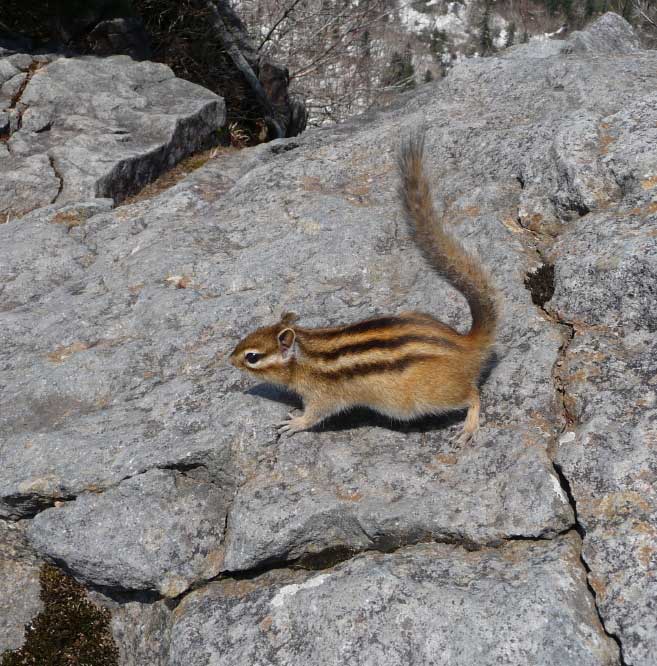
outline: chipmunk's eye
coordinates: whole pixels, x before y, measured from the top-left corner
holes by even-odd
[[[253,352],[249,352],[245,354],[245,359],[248,364],[255,364],[261,357],[262,359],[263,354]]]

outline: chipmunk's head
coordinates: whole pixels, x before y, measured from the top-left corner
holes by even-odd
[[[241,340],[229,357],[229,361],[234,367],[248,372],[260,378],[264,381],[287,385],[290,380],[292,367],[296,359],[297,351],[296,333],[293,326],[298,317],[292,313],[285,313],[277,324],[257,329]]]

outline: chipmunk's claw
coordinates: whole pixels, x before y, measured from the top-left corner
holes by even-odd
[[[465,446],[474,442],[476,438],[477,430],[472,431],[468,430],[464,430],[457,439],[456,441],[459,446]]]
[[[277,431],[279,435],[285,435],[289,437],[310,427],[303,415],[299,416],[294,416],[292,412],[288,414],[288,419],[280,423],[277,427]]]

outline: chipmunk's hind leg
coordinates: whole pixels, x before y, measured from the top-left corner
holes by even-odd
[[[468,410],[462,433],[458,439],[458,445],[465,445],[474,439],[479,428],[480,410],[480,399],[477,389],[474,389],[470,398]]]

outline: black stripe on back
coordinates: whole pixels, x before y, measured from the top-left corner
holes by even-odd
[[[317,374],[323,378],[331,380],[350,379],[378,373],[400,372],[417,362],[437,358],[433,355],[427,354],[413,354],[391,361],[382,361],[367,363],[361,363],[333,370],[313,369],[313,373]]]
[[[387,339],[372,339],[361,342],[344,345],[329,351],[314,351],[307,348],[300,342],[304,354],[325,360],[334,360],[344,354],[351,354],[380,349],[385,350],[396,349],[409,343],[416,342],[434,344],[441,347],[451,349],[459,349],[458,345],[448,339],[436,336],[413,334],[409,334]]]
[[[381,317],[367,320],[353,324],[324,331],[319,331],[315,330],[311,332],[312,337],[326,339],[337,337],[343,335],[363,333],[392,327],[406,322],[408,320],[398,317]]]

